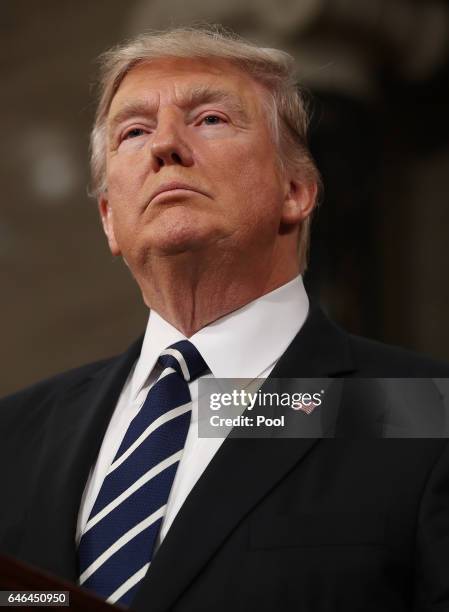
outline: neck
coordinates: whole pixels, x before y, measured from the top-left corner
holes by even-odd
[[[207,325],[290,281],[298,275],[299,267],[296,258],[290,258],[288,266],[279,258],[271,258],[272,264],[265,258],[261,258],[257,265],[245,265],[245,257],[239,257],[237,261],[230,261],[229,255],[219,261],[204,257],[194,257],[192,253],[184,253],[180,255],[156,257],[148,261],[142,276],[136,277],[141,288],[146,304],[185,335],[189,337]]]

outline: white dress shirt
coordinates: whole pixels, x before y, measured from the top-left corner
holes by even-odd
[[[309,303],[302,280],[299,276],[286,284],[201,329],[188,339],[198,350],[211,370],[206,377],[225,378],[266,378],[304,323],[308,313]],[[104,479],[130,423],[142,406],[149,390],[162,372],[157,360],[161,352],[171,344],[187,338],[154,311],[150,311],[148,322],[140,356],[132,369],[124,386],[104,437],[98,457],[86,484],[79,511],[76,539],[78,543]],[[156,549],[165,537],[173,521],[188,495],[223,442],[223,438],[198,438],[198,417],[197,401],[198,395],[198,382],[194,381],[188,385],[192,398],[192,415],[184,449],[167,503],[167,507],[156,544]]]

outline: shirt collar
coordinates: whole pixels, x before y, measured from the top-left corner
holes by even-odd
[[[279,359],[305,322],[310,304],[303,285],[302,276],[298,276],[291,281],[251,302],[201,329],[188,339],[198,350],[208,365],[215,378],[256,378]],[[144,385],[155,365],[160,354],[165,348],[178,341],[186,338],[182,333],[165,320],[155,311],[151,309],[140,356],[133,374],[131,396],[135,397]]]

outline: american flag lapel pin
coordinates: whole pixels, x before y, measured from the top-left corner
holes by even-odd
[[[307,415],[311,414],[314,410],[319,404],[318,403],[310,402],[304,403],[298,400],[297,401],[293,401],[291,406],[293,410],[301,411],[307,414]]]

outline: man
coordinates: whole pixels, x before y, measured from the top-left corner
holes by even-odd
[[[111,253],[125,259],[151,312],[144,337],[121,356],[60,375],[4,400],[1,406],[6,474],[2,550],[99,593],[105,599],[143,610],[429,610],[449,610],[449,450],[445,440],[206,439],[197,436],[198,378],[381,377],[447,377],[447,366],[344,333],[309,302],[300,277],[305,268],[310,216],[316,201],[319,177],[306,146],[306,113],[293,81],[291,60],[283,52],[258,48],[213,31],[178,30],[158,35],[145,35],[105,56],[101,96],[92,139],[93,184]]]

